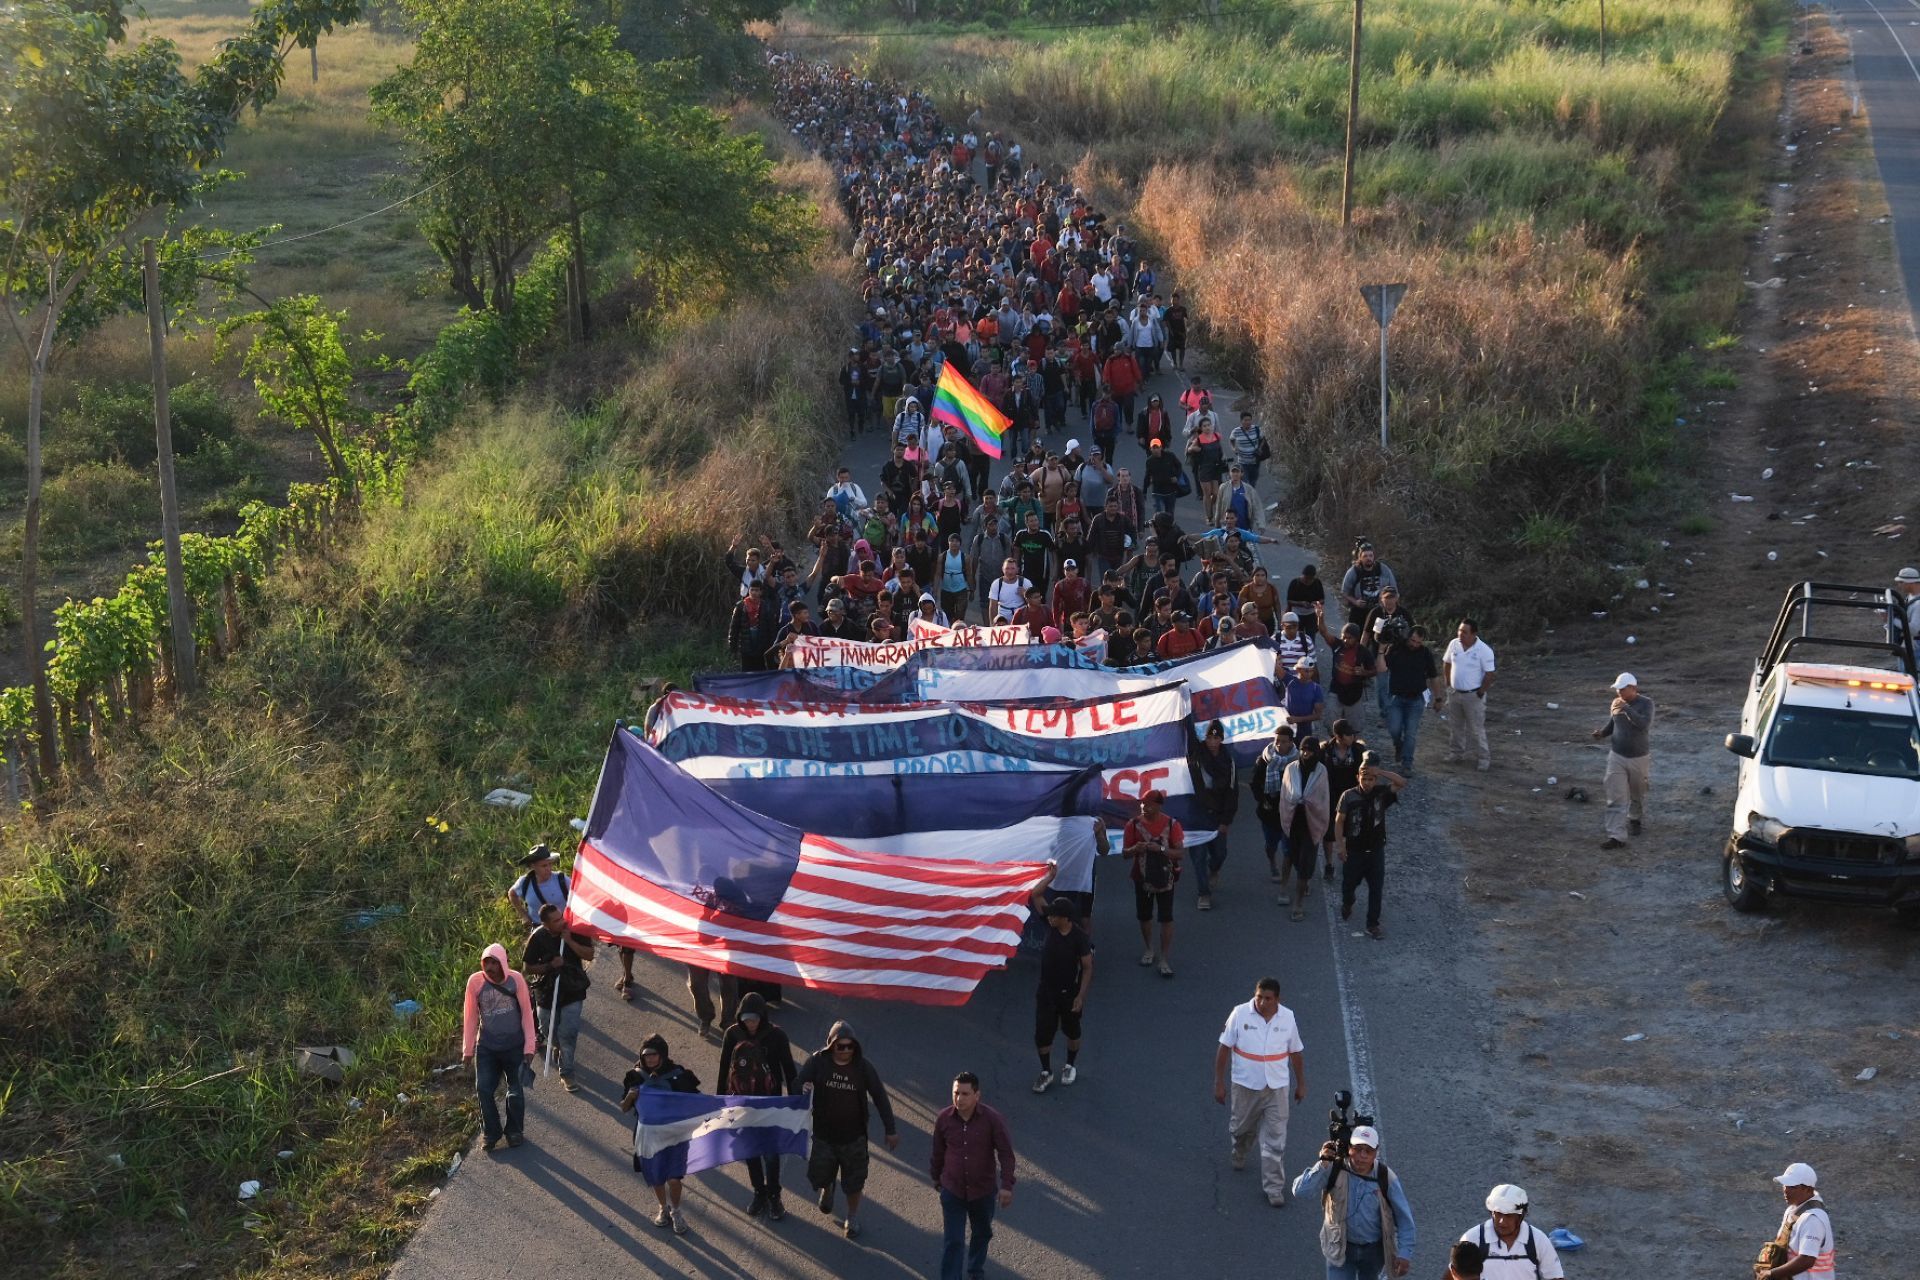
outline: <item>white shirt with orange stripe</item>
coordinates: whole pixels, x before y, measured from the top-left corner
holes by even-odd
[[[1787,1246],[1794,1255],[1815,1258],[1814,1266],[1803,1274],[1821,1280],[1835,1280],[1835,1239],[1830,1219],[1823,1205],[1816,1201],[1813,1207],[1806,1210],[1792,1226]],[[1783,1215],[1783,1225],[1793,1216],[1794,1206],[1788,1206]]]
[[[1231,1050],[1231,1078],[1234,1085],[1254,1089],[1286,1089],[1290,1080],[1289,1054],[1304,1051],[1294,1015],[1286,1006],[1279,1006],[1272,1020],[1263,1018],[1251,1000],[1232,1009],[1218,1042]]]

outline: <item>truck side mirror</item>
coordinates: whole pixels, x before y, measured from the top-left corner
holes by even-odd
[[[1724,741],[1726,749],[1739,756],[1750,759],[1755,756],[1756,746],[1754,738],[1750,735],[1737,733],[1727,735]]]

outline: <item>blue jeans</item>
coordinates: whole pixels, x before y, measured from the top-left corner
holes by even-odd
[[[499,1140],[503,1133],[500,1114],[495,1095],[503,1079],[506,1083],[506,1115],[504,1135],[511,1138],[518,1138],[523,1130],[525,1104],[521,1076],[523,1054],[515,1051],[497,1051],[477,1046],[475,1052],[477,1092],[482,1112],[484,1137],[490,1142]]]
[[[1172,515],[1178,499],[1178,494],[1161,494],[1156,492],[1151,495],[1156,512],[1162,512]]]
[[[1383,1243],[1360,1244],[1349,1242],[1346,1248],[1346,1261],[1340,1265],[1328,1264],[1326,1271],[1327,1280],[1378,1280],[1385,1268]]]
[[[540,1014],[547,1038],[553,1045],[555,1063],[561,1076],[570,1076],[574,1070],[577,1042],[580,1032],[584,999],[559,1005],[556,1026],[544,1026],[550,1019],[551,1004],[544,1004],[536,1011]]]
[[[1412,697],[1391,696],[1387,699],[1384,709],[1387,730],[1397,750],[1402,773],[1412,772],[1418,735],[1425,708],[1424,698],[1418,696]]]
[[[993,1192],[977,1199],[965,1200],[943,1188],[940,1192],[944,1229],[940,1280],[963,1280],[963,1254],[965,1263],[964,1276],[976,1278],[984,1276],[987,1250],[992,1236],[992,1223],[997,1201]],[[967,1239],[967,1229],[971,1226],[971,1243]]]

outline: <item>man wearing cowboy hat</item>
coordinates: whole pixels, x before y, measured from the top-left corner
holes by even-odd
[[[1895,579],[1894,591],[1904,606],[1904,615],[1903,619],[1908,646],[1915,656],[1916,662],[1920,664],[1920,568],[1909,566],[1900,570]]]
[[[1635,675],[1622,671],[1611,686],[1614,693],[1608,722],[1591,732],[1594,739],[1608,741],[1610,747],[1604,776],[1606,837],[1601,848],[1611,850],[1624,847],[1628,836],[1641,834],[1650,774],[1649,734],[1655,711],[1653,700],[1640,692]]]

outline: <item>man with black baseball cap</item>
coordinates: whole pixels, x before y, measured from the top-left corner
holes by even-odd
[[[1077,926],[1077,909],[1069,898],[1057,895],[1046,906],[1047,933],[1040,966],[1036,1006],[1036,1045],[1042,1069],[1033,1085],[1033,1092],[1042,1093],[1056,1080],[1052,1067],[1052,1044],[1062,1028],[1067,1036],[1067,1062],[1056,1077],[1062,1085],[1072,1085],[1077,1079],[1077,1057],[1081,1043],[1081,1022],[1093,972],[1092,946],[1085,932]]]

